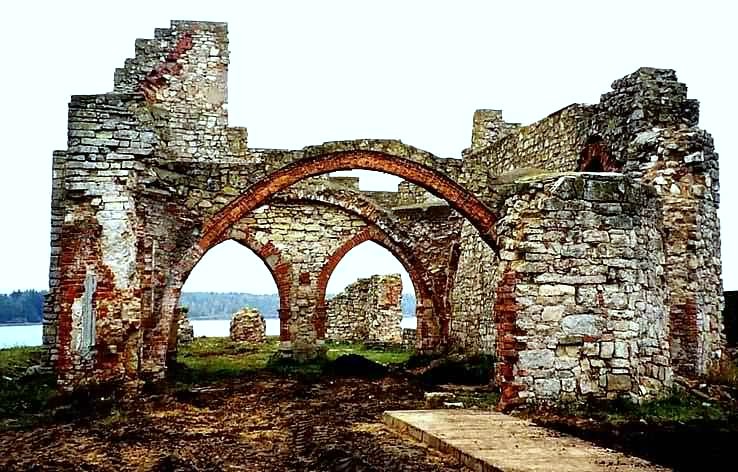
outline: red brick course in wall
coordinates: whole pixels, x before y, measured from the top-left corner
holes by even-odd
[[[698,308],[693,299],[683,304],[678,304],[672,305],[669,313],[670,317],[671,327],[669,335],[672,342],[678,342],[680,349],[680,355],[675,359],[673,359],[675,369],[682,375],[696,375],[696,367],[692,361],[698,358],[698,351],[699,347],[698,342],[700,331],[698,323]]]
[[[183,32],[179,38],[175,46],[168,54],[164,62],[160,63],[145,76],[139,84],[138,89],[150,103],[155,101],[158,90],[166,86],[167,82],[167,76],[177,75],[181,73],[182,65],[177,62],[182,55],[193,47],[193,39],[192,34],[188,32]]]
[[[130,352],[126,347],[126,333],[105,332],[105,321],[111,316],[115,317],[120,310],[123,295],[114,287],[114,277],[109,268],[102,263],[99,243],[101,232],[100,227],[91,212],[82,220],[78,220],[64,227],[60,241],[61,253],[60,265],[65,268],[60,277],[57,302],[61,309],[58,321],[58,356],[54,367],[59,372],[70,373],[76,369],[85,370],[93,366],[99,372],[96,377],[90,378],[90,382],[124,382],[135,377],[136,372],[124,372],[125,366],[130,366],[132,359],[127,358]],[[83,294],[85,277],[89,269],[94,271],[97,277],[96,289],[91,300],[97,324],[97,339],[107,339],[108,345],[98,344],[94,349],[90,360],[80,359],[78,355],[72,351],[72,306]],[[139,327],[133,326],[134,331]]]
[[[497,339],[496,352],[497,360],[495,376],[501,392],[499,407],[503,409],[513,407],[524,402],[517,395],[524,388],[514,380],[517,374],[513,371],[518,360],[520,347],[517,337],[526,334],[516,324],[519,307],[516,302],[515,295],[515,288],[518,281],[518,274],[508,265],[497,288],[494,309],[494,318],[497,328]]]

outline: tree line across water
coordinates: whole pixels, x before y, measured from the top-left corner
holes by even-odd
[[[190,292],[181,294],[180,305],[188,308],[188,318],[193,319],[219,319],[228,318],[237,311],[245,307],[251,307],[257,309],[266,318],[278,318],[279,298],[277,294],[261,295],[245,293]],[[402,311],[404,316],[415,316],[415,297],[411,294],[402,294]]]
[[[0,323],[40,323],[43,318],[43,300],[45,292],[33,290],[27,290],[23,291],[15,291],[9,294],[0,294]]]
[[[257,294],[241,293],[189,292],[181,294],[180,304],[189,308],[188,316],[192,319],[219,319],[228,318],[235,312],[247,306],[258,309],[265,317],[272,318],[278,317],[279,298],[277,294],[261,295]],[[40,323],[43,319],[43,298],[46,291],[26,290],[13,292],[9,294],[0,294],[0,324],[21,323]],[[414,316],[415,310],[415,297],[411,294],[402,294],[402,309],[404,316]]]

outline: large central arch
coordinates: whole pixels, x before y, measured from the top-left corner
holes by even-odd
[[[274,194],[306,178],[336,171],[358,169],[379,171],[397,176],[426,189],[433,194],[443,199],[476,227],[483,239],[494,248],[496,244],[494,231],[495,215],[482,201],[446,174],[436,169],[432,165],[437,158],[431,154],[400,143],[399,149],[404,152],[395,153],[384,150],[379,151],[365,145],[366,141],[342,143],[346,149],[335,150],[330,144],[310,148],[306,148],[304,157],[286,165],[262,178],[229,203],[204,224],[201,244],[206,247],[219,238],[231,226],[246,214],[262,204]]]

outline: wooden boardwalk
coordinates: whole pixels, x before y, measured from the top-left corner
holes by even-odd
[[[670,470],[651,464],[645,460],[596,446],[586,441],[533,425],[531,422],[497,412],[474,410],[414,410],[410,411],[389,411],[384,413],[384,422],[390,429],[403,434],[407,434],[435,449],[455,456],[463,463],[476,472],[529,472],[597,471],[620,472],[625,471],[650,472]]]

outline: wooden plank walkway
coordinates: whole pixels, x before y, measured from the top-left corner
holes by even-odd
[[[600,447],[586,441],[537,426],[528,421],[492,411],[468,410],[414,410],[410,411],[389,411],[384,413],[384,422],[391,429],[402,434],[407,434],[435,449],[454,456],[471,469],[478,472],[556,472],[571,471],[584,472],[597,471],[620,472],[627,471],[650,472],[670,470],[649,463],[645,460]]]

